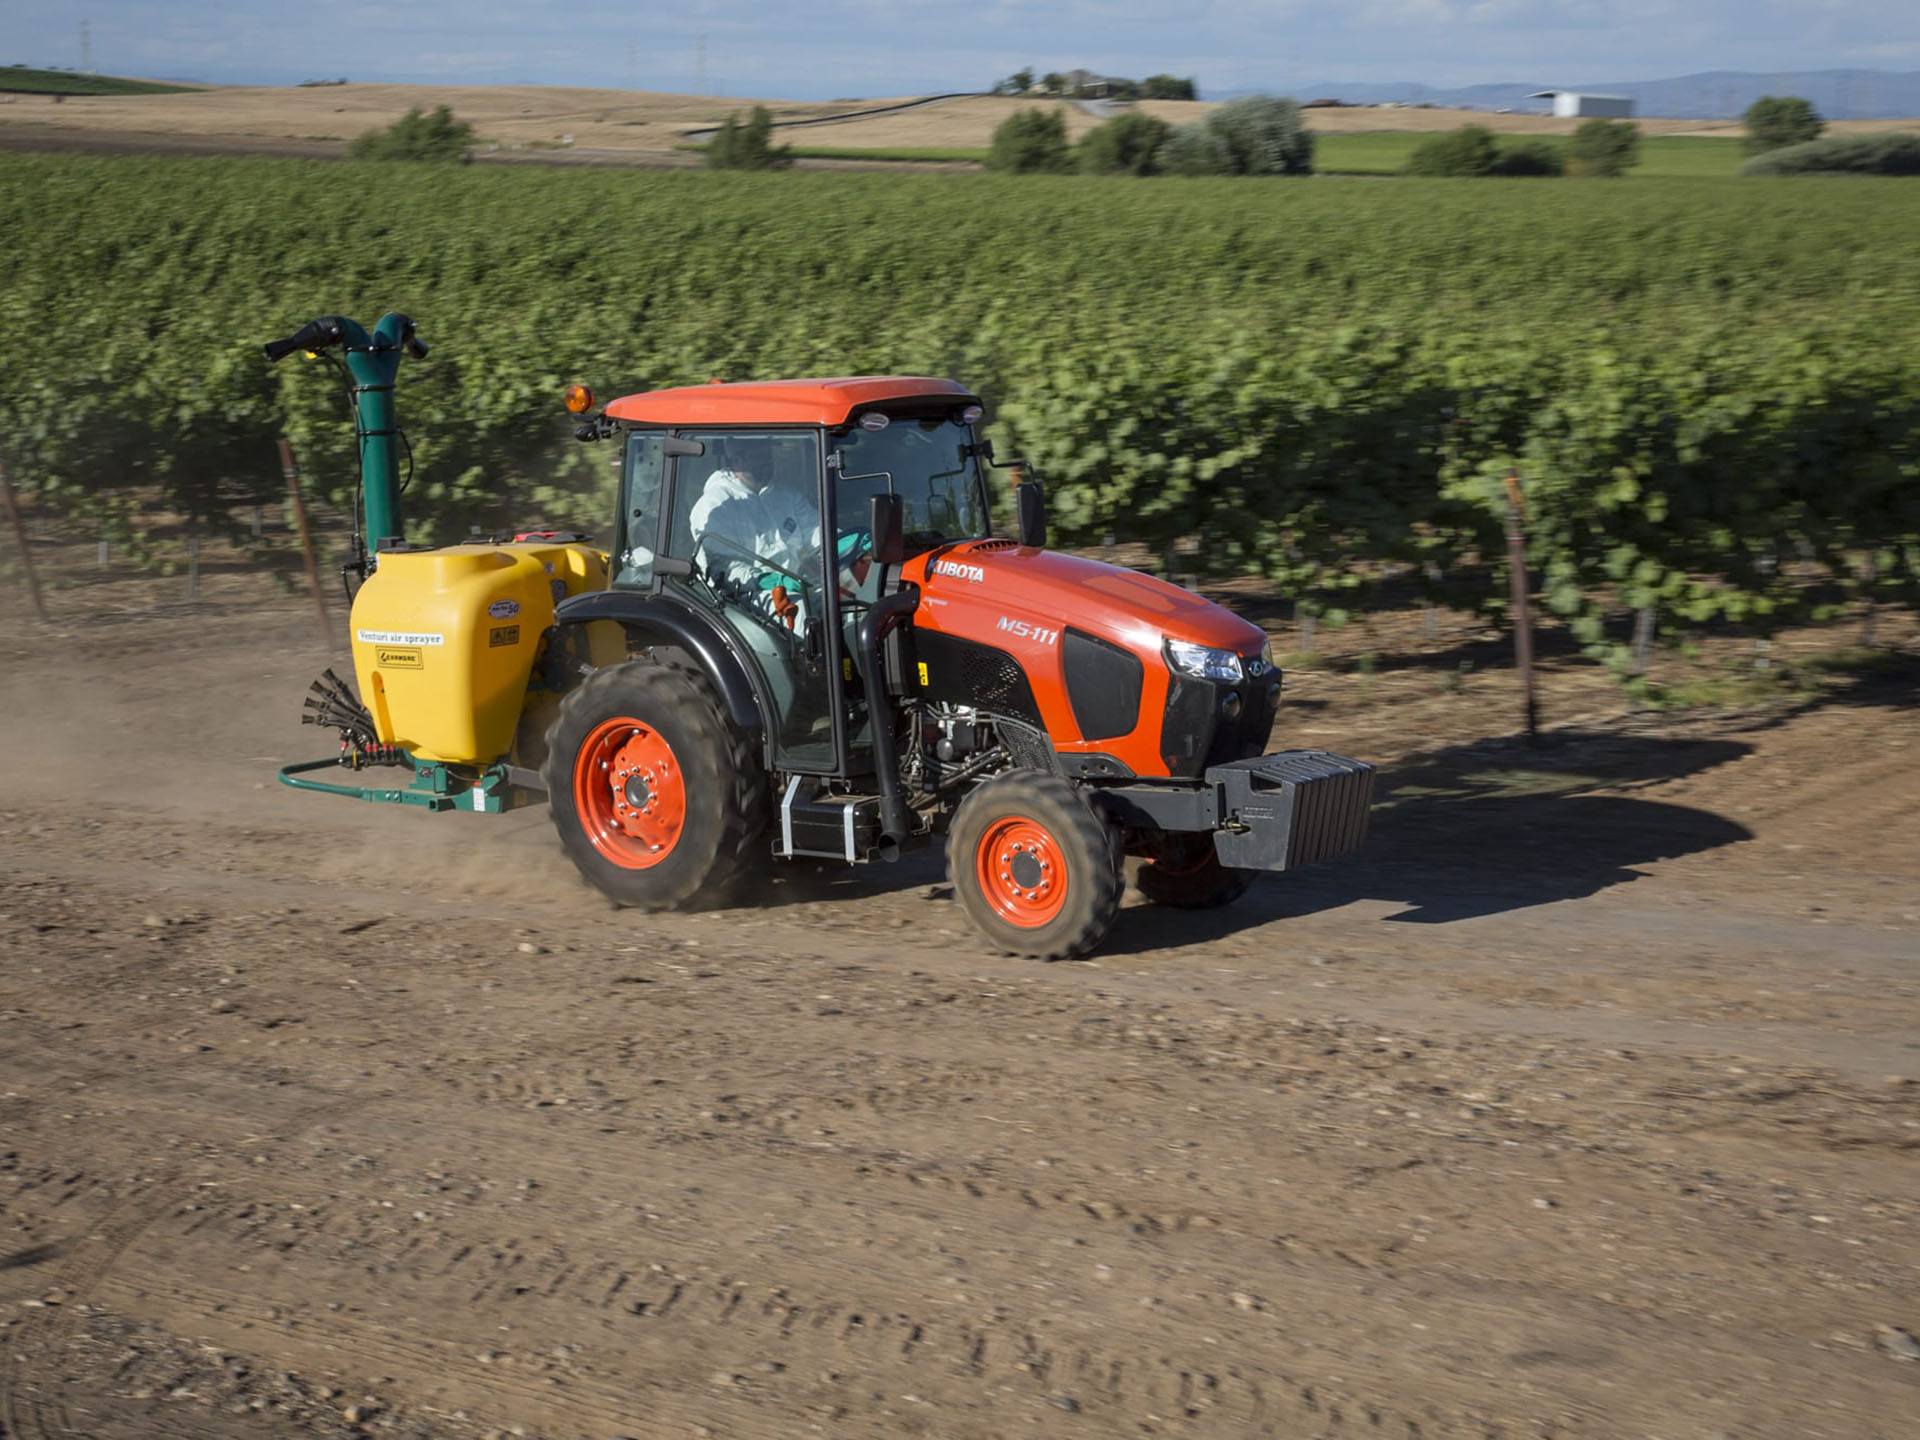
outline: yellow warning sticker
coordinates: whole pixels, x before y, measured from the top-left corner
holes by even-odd
[[[520,629],[518,624],[513,625],[490,627],[489,634],[489,648],[496,648],[516,645],[519,639]]]
[[[919,684],[925,688],[929,683],[929,673],[927,663],[923,661],[917,663]]]
[[[423,654],[420,649],[388,646],[378,646],[375,651],[376,663],[379,667],[390,669],[406,669],[417,670],[423,668]]]

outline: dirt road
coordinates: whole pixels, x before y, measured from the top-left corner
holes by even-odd
[[[1920,1433],[1920,1198],[1920,734],[1911,682],[1835,682],[1802,704],[1743,719],[1633,720],[1606,683],[1565,665],[1549,673],[1549,714],[1585,717],[1546,750],[1467,742],[1507,713],[1506,677],[1462,669],[1473,628],[1385,651],[1362,672],[1295,674],[1279,737],[1395,762],[1369,854],[1358,866],[1266,881],[1237,909],[1199,918],[1132,905],[1095,963],[1036,967],[983,954],[931,862],[770,878],[761,909],[660,919],[611,911],[575,882],[540,813],[438,817],[296,795],[270,783],[275,762],[326,750],[293,721],[307,680],[329,659],[300,604],[216,578],[200,606],[177,604],[177,581],[59,592],[62,625],[0,627],[0,1432],[40,1436],[859,1436],[1900,1437]]]

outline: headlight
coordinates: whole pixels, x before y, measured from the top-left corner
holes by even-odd
[[[1193,678],[1236,684],[1244,677],[1241,658],[1231,650],[1216,649],[1169,638],[1165,645],[1170,666],[1178,673]]]

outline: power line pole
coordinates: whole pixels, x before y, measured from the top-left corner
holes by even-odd
[[[81,68],[83,73],[92,74],[94,70],[92,54],[90,20],[82,19],[79,23],[79,29],[81,56]]]
[[[707,40],[706,33],[704,28],[697,33],[695,59],[695,91],[700,94],[708,94],[707,65]]]

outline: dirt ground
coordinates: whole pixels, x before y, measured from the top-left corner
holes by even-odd
[[[821,102],[766,100],[552,86],[350,85],[315,87],[217,87],[177,94],[54,98],[48,96],[0,94],[0,147],[274,153],[326,158],[341,155],[352,137],[390,124],[410,108],[445,104],[476,127],[482,160],[673,165],[691,163],[678,147],[695,131],[755,104],[766,104],[777,120],[819,119],[902,103],[902,97]],[[998,124],[1019,109],[1059,109],[1073,138],[1101,122],[1072,102],[1020,97],[962,96],[918,107],[793,130],[785,136],[796,144],[848,148],[985,148]],[[1309,125],[1324,132],[1447,130],[1469,121],[1510,133],[1566,134],[1579,122],[1540,115],[1358,107],[1310,110]],[[1647,134],[1738,135],[1738,123],[1647,118],[1637,122]],[[1136,107],[1175,124],[1190,122],[1215,107],[1207,102],[1152,101]],[[1912,128],[1913,121],[1832,122],[1830,134]]]
[[[1920,739],[1912,668],[1868,667],[1747,711],[1635,716],[1611,683],[1547,644],[1548,745],[1515,744],[1503,645],[1463,616],[1407,614],[1325,635],[1321,663],[1292,673],[1275,744],[1329,746],[1387,766],[1373,838],[1359,862],[1265,880],[1236,908],[1196,917],[1130,904],[1094,961],[1042,967],[984,953],[927,855],[886,868],[771,872],[757,908],[655,919],[611,910],[573,878],[541,811],[444,817],[296,794],[272,783],[275,764],[329,748],[295,721],[307,681],[331,660],[306,602],[215,564],[192,605],[183,584],[74,566],[45,627],[0,594],[0,1435],[40,1437],[1267,1436],[1897,1440],[1920,1432]],[[1920,650],[1912,624],[1885,624],[1886,641]]]

